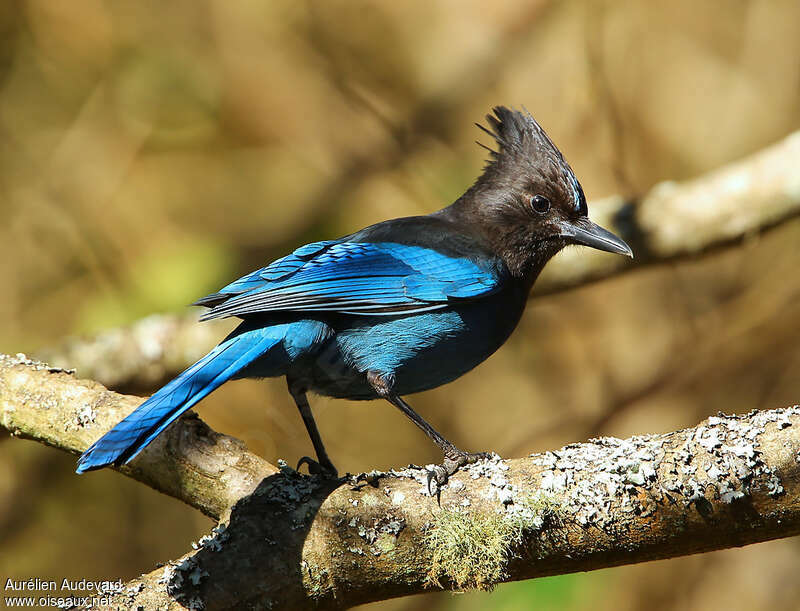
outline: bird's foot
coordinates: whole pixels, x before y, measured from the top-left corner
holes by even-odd
[[[329,479],[333,480],[338,479],[338,472],[336,468],[328,458],[321,461],[317,461],[307,456],[303,456],[298,462],[296,469],[298,472],[302,465],[306,464],[310,475],[320,475],[325,479]]]
[[[431,496],[438,495],[443,485],[447,483],[449,476],[453,475],[460,467],[477,462],[484,459],[491,458],[492,454],[484,452],[469,453],[458,450],[444,454],[444,459],[442,464],[433,466],[428,472],[427,485],[428,490]]]

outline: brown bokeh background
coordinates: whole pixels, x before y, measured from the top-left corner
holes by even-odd
[[[685,180],[753,152],[800,128],[800,5],[795,0],[634,2],[328,2],[4,0],[0,13],[0,352],[36,352],[74,334],[89,334],[157,312],[181,311],[185,304],[306,241],[337,236],[389,217],[428,213],[454,200],[480,172],[485,152],[472,143],[481,135],[473,125],[495,104],[526,105],[560,145],[591,199],[616,193],[639,195],[661,180]],[[709,414],[781,406],[800,401],[800,222],[792,221],[742,245],[695,261],[659,266],[558,295],[534,299],[510,342],[476,371],[445,387],[410,398],[414,406],[460,446],[518,456],[594,436],[661,432],[695,424]],[[212,524],[197,512],[110,471],[74,476],[74,458],[55,450],[0,436],[0,578],[128,578],[179,555]],[[493,594],[430,594],[374,605],[386,609],[698,609],[799,609],[800,544],[791,539],[689,558],[501,586]],[[389,404],[312,400],[329,451],[340,470],[358,471],[438,460],[435,448]],[[271,462],[282,456],[292,464],[311,447],[282,381],[229,383],[200,405],[200,414],[216,429],[239,437]]]

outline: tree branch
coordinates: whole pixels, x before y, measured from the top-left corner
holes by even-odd
[[[0,424],[15,436],[31,439],[76,454],[81,453],[102,434],[134,410],[143,400],[139,397],[122,395],[108,390],[97,382],[76,379],[70,372],[27,359],[22,354],[15,357],[0,354]],[[213,518],[219,519],[230,506],[243,496],[252,492],[263,479],[277,472],[277,468],[245,449],[243,442],[213,431],[198,418],[193,416],[183,419],[153,442],[132,465],[119,468],[121,472],[158,490],[183,501]]]
[[[84,377],[96,380],[108,387],[123,391],[150,390],[158,387],[201,357],[217,344],[231,326],[225,321],[214,321],[198,324],[198,311],[191,311],[183,315],[157,314],[146,317],[126,326],[110,329],[88,338],[72,337],[65,340],[58,346],[42,349],[36,357],[60,367],[74,368]]]
[[[590,207],[594,219],[616,232],[632,246],[636,256],[633,260],[588,249],[567,249],[549,263],[535,287],[535,295],[557,292],[636,268],[697,256],[743,240],[800,214],[800,173],[796,170],[800,154],[800,131],[747,158],[685,183],[664,182],[656,186],[640,200],[630,200],[617,196],[593,202]],[[220,339],[223,323],[198,325],[196,312],[181,316],[158,315],[145,318],[128,327],[110,330],[88,339],[73,338],[50,350],[44,350],[37,356],[58,366],[77,368],[81,375],[121,390],[156,388],[202,356]]]
[[[241,443],[208,430],[197,418],[183,419],[122,472],[222,519],[216,528],[183,558],[131,582],[112,596],[112,606],[226,609],[253,606],[275,609],[338,608],[437,588],[488,588],[499,582],[601,568],[749,544],[800,533],[800,407],[709,418],[697,427],[672,433],[626,439],[604,438],[521,459],[484,461],[456,474],[441,492],[440,504],[425,491],[425,470],[414,468],[388,473],[373,473],[335,483],[305,476],[285,467],[279,471],[246,451]],[[0,418],[8,431],[77,453],[139,401],[19,356],[0,358]]]
[[[616,196],[592,202],[590,208],[592,218],[613,230],[632,246],[636,257],[632,260],[587,249],[566,249],[549,264],[536,285],[536,294],[552,293],[600,279],[628,270],[698,256],[752,237],[800,214],[800,174],[796,171],[800,156],[800,132],[795,132],[777,143],[741,160],[684,183],[668,181],[657,184],[642,199],[630,200]]]

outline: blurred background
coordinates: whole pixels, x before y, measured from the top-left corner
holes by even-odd
[[[639,2],[561,1],[367,3],[335,2],[4,0],[0,8],[0,351],[37,353],[72,335],[91,334],[161,312],[184,312],[186,304],[307,241],[335,237],[389,217],[429,213],[455,200],[480,172],[486,153],[472,142],[482,134],[473,126],[494,104],[526,105],[560,146],[592,200],[611,194],[640,195],[660,180],[687,180],[761,148],[800,128],[800,5],[796,0]],[[518,330],[501,350],[473,373],[447,386],[412,398],[412,404],[444,434],[467,449],[519,456],[595,436],[655,433],[691,426],[717,411],[739,412],[800,402],[800,221],[792,221],[744,244],[692,261],[649,268],[580,289],[532,300]],[[72,455],[0,436],[0,577],[127,579],[181,554],[213,524],[197,512],[111,471],[76,477]],[[800,543],[791,539],[699,556],[502,586],[491,594],[434,593],[373,605],[373,609],[640,609],[800,609]],[[312,404],[329,451],[339,469],[355,472],[439,460],[434,446],[388,404],[313,399]],[[229,383],[202,403],[198,412],[213,428],[244,439],[251,450],[270,460],[294,461],[310,451],[310,443],[282,380]]]

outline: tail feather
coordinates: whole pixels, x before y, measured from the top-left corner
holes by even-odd
[[[283,340],[284,334],[267,328],[232,334],[209,353],[151,396],[134,411],[99,439],[83,453],[78,462],[77,474],[114,464],[118,466],[131,460],[182,414],[199,401]]]

